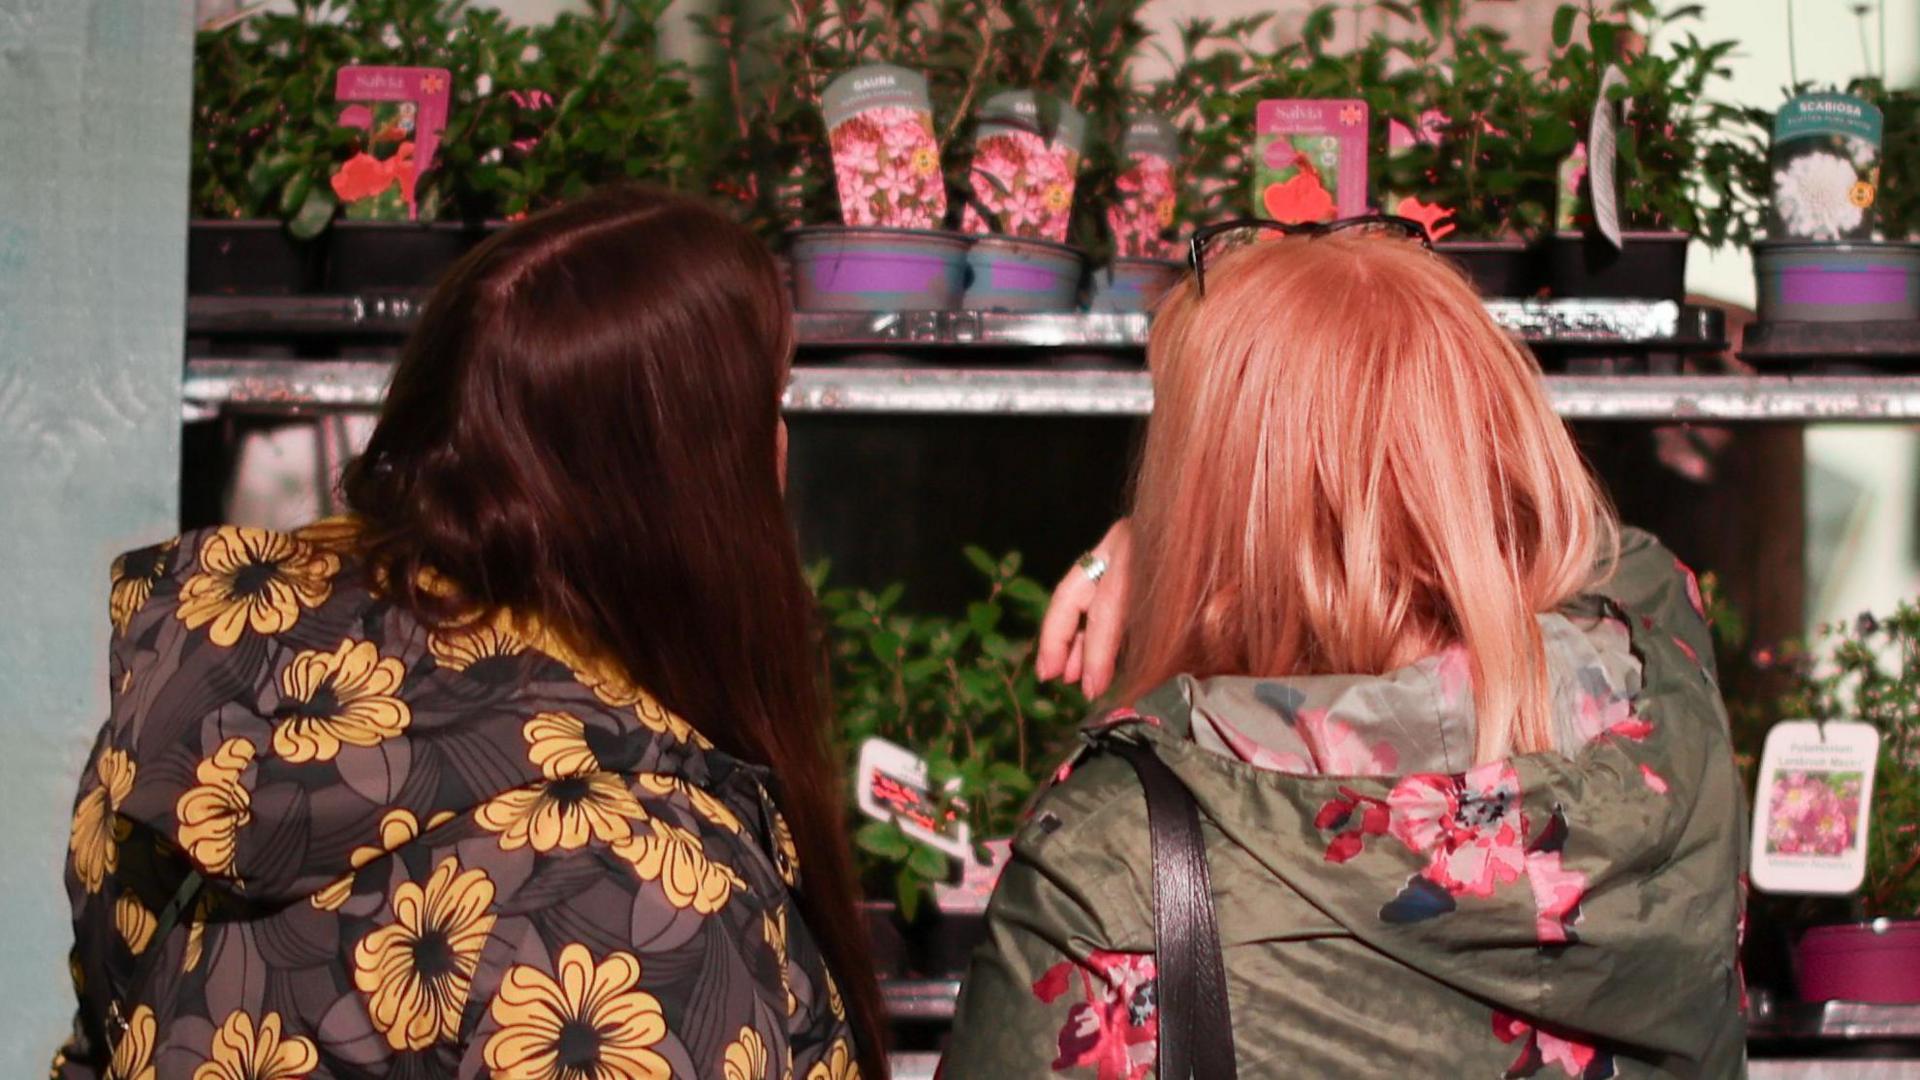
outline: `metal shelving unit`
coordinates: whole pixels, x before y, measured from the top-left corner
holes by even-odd
[[[1145,416],[1151,408],[1151,389],[1141,361],[1149,320],[1140,314],[1023,314],[980,312],[900,312],[896,313],[804,313],[797,317],[802,355],[786,399],[791,413],[998,416]],[[189,300],[188,329],[194,355],[186,364],[183,406],[189,420],[230,412],[301,415],[375,409],[391,373],[391,348],[420,315],[417,295],[195,298]],[[1811,422],[1920,420],[1920,375],[1757,375],[1549,374],[1546,384],[1557,411],[1571,419],[1620,421]],[[1592,369],[1592,358],[1667,358],[1652,369],[1675,368],[1674,357],[1724,349],[1724,320],[1716,310],[1661,301],[1492,301],[1487,309],[1520,340],[1576,372]],[[244,355],[254,343],[292,343],[311,353],[316,343],[370,359],[306,359]]]
[[[935,414],[987,416],[1145,416],[1151,408],[1151,389],[1145,371],[1104,368],[982,368],[805,364],[795,369],[786,400],[791,413]],[[1920,421],[1920,376],[1547,375],[1546,382],[1554,407],[1564,416],[1578,420],[1756,422]],[[224,412],[291,415],[370,410],[378,406],[392,369],[389,361],[196,358],[187,362],[183,401],[186,416],[198,419]]]

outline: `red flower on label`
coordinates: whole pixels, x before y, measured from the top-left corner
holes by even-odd
[[[346,161],[331,179],[331,186],[336,196],[343,202],[351,202],[362,199],[376,197],[393,184],[394,176],[390,164],[363,152]]]
[[[1268,216],[1283,223],[1300,223],[1330,220],[1336,213],[1336,203],[1323,184],[1320,177],[1305,158],[1300,158],[1301,171],[1288,181],[1268,185],[1263,194],[1263,202]]]

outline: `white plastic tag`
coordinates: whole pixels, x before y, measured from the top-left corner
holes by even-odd
[[[982,841],[989,859],[983,862],[972,852],[962,858],[962,879],[958,885],[935,883],[934,888],[935,904],[943,913],[977,915],[984,913],[995,886],[1011,855],[1011,839]]]
[[[874,820],[896,822],[906,835],[963,861],[971,858],[970,828],[964,817],[966,803],[957,797],[958,780],[952,781],[944,792],[936,793],[931,789],[926,761],[905,748],[880,738],[870,738],[861,746],[856,775],[858,808]]]
[[[1856,722],[1789,721],[1774,725],[1767,734],[1756,790],[1751,852],[1752,884],[1773,893],[1842,894],[1859,889],[1865,874],[1869,816],[1880,735],[1872,725]]]
[[[1623,247],[1616,178],[1617,146],[1615,107],[1607,96],[1611,88],[1626,85],[1626,78],[1618,67],[1609,65],[1601,80],[1598,99],[1591,119],[1588,140],[1588,181],[1595,227],[1617,249]]]

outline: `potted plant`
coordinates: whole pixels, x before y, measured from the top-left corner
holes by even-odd
[[[1496,28],[1465,25],[1466,3],[1424,4],[1419,16],[1426,35],[1393,44],[1409,66],[1408,87],[1375,104],[1393,120],[1385,163],[1383,210],[1426,223],[1438,250],[1461,267],[1484,295],[1500,297],[1531,297],[1546,285],[1542,240],[1550,230],[1558,163],[1575,146],[1573,128],[1540,111],[1537,79],[1525,56]]]
[[[1653,48],[1672,20],[1698,16],[1697,9],[1681,8],[1663,18],[1650,0],[1586,0],[1585,5],[1562,4],[1553,21],[1553,39],[1558,52],[1546,69],[1545,100],[1551,112],[1583,137],[1597,106],[1619,109],[1615,181],[1621,247],[1599,236],[1588,168],[1571,169],[1561,200],[1569,208],[1552,248],[1550,283],[1555,295],[1582,297],[1640,297],[1678,300],[1684,295],[1687,246],[1700,222],[1700,192],[1716,186],[1703,172],[1703,151],[1731,112],[1707,96],[1713,81],[1728,76],[1723,60],[1737,46],[1732,42],[1704,44],[1691,35]],[[1625,80],[1601,94],[1602,80],[1610,67],[1617,67]],[[1584,19],[1585,37],[1576,41],[1573,29]],[[1631,19],[1641,20],[1645,33],[1633,27]]]
[[[299,293],[317,285],[324,251],[314,240],[334,214],[323,180],[333,154],[327,121],[332,87],[319,68],[348,55],[349,47],[339,26],[310,17],[318,5],[308,0],[289,13],[262,12],[207,25],[197,33],[194,62],[188,286],[190,293]]]
[[[921,63],[958,52],[971,57],[990,48],[993,28],[972,17],[971,3],[892,3],[873,13],[815,0],[798,0],[777,16],[760,17],[751,4],[727,0],[716,14],[694,19],[716,48],[706,76],[714,91],[703,131],[711,151],[707,186],[768,240],[786,239],[799,307],[805,310],[919,310],[956,308],[964,286],[967,239],[949,230],[947,157],[956,121],[948,120],[943,136],[934,119],[946,113],[940,63]],[[837,202],[839,224],[825,222]]]
[[[1897,348],[1920,335],[1910,324],[1920,319],[1920,244],[1910,239],[1920,201],[1911,171],[1920,167],[1913,125],[1920,109],[1912,92],[1888,91],[1878,79],[1854,79],[1843,97],[1802,85],[1791,89],[1777,125],[1772,114],[1755,110],[1744,118],[1770,136],[1784,123],[1799,133],[1762,155],[1753,185],[1775,212],[1767,216],[1769,236],[1753,243],[1760,318],[1770,323],[1892,323],[1886,341]],[[1809,136],[1803,119],[1809,108],[1847,104],[1868,115],[1877,109],[1884,140],[1877,153],[1869,140],[1822,129]]]
[[[1047,593],[1021,574],[1018,553],[996,559],[975,547],[965,553],[986,581],[986,595],[958,618],[906,614],[900,607],[903,588],[897,584],[879,592],[824,588],[825,566],[815,568],[814,578],[830,628],[833,701],[840,721],[839,738],[850,763],[866,739],[880,737],[907,748],[928,761],[931,786],[957,796],[976,842],[1011,836],[1023,805],[1047,771],[1058,765],[1071,745],[1086,704],[1073,689],[1038,683],[1031,666],[1032,636],[1046,607]],[[924,904],[934,886],[952,877],[953,862],[945,853],[909,838],[894,822],[867,821],[856,831],[855,842],[869,888],[892,899],[874,906],[878,936],[906,943],[893,965],[932,974],[958,971],[980,930],[979,921],[940,917]]]
[[[1838,902],[1802,902],[1782,906],[1805,926],[1792,948],[1799,996],[1808,1001],[1920,1002],[1920,866],[1920,775],[1911,766],[1920,750],[1920,606],[1905,601],[1884,619],[1864,614],[1850,624],[1822,627],[1823,639],[1815,650],[1789,649],[1783,662],[1792,675],[1792,686],[1775,707],[1772,718],[1863,721],[1874,725],[1882,737],[1868,821],[1866,879],[1858,894]],[[1783,777],[1784,788],[1756,801],[1756,813],[1766,812],[1772,799],[1791,796],[1817,812],[1802,816],[1775,815],[1782,828],[1805,820],[1810,843],[1818,843],[1817,811],[1825,802],[1843,803],[1850,795],[1844,785],[1824,784],[1812,777]]]

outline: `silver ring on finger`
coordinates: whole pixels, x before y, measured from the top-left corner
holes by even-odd
[[[1077,560],[1076,565],[1088,577],[1089,581],[1097,584],[1109,569],[1109,564],[1106,559],[1091,551],[1084,554]]]

